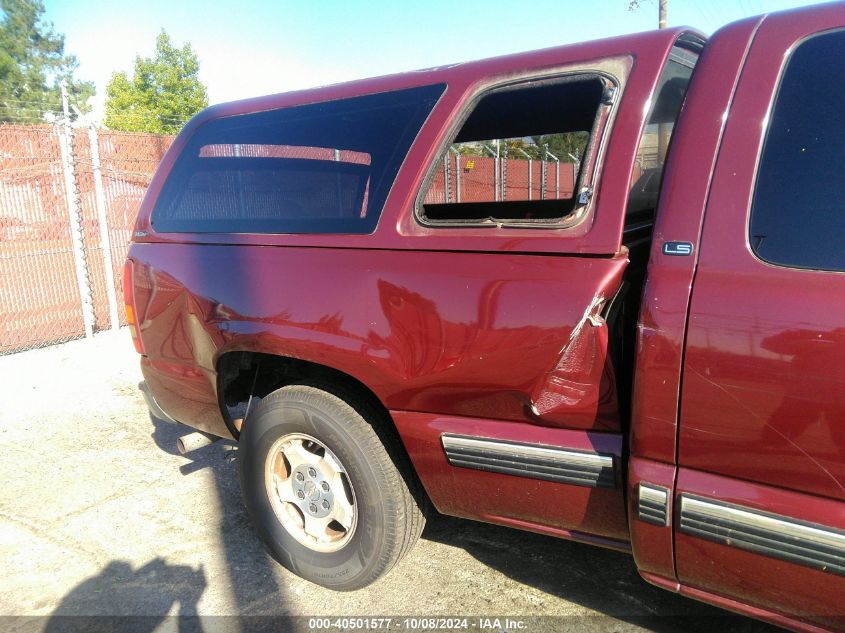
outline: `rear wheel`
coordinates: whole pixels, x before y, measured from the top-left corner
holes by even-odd
[[[389,571],[413,545],[422,529],[424,517],[406,481],[413,481],[398,450],[391,457],[380,438],[378,424],[384,424],[382,413],[349,395],[339,396],[314,386],[294,385],[281,388],[263,399],[246,423],[239,440],[239,472],[245,505],[256,529],[274,557],[291,571],[313,582],[338,590],[353,590],[368,585]]]

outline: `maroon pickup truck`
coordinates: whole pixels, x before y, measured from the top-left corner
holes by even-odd
[[[643,578],[665,589],[801,631],[845,628],[845,5],[839,3],[741,20],[707,38],[692,29],[670,29],[220,105],[204,110],[187,125],[166,155],[141,207],[126,268],[126,309],[155,415],[196,427],[205,434],[237,438],[242,494],[257,531],[279,562],[307,579],[338,590],[360,589],[391,569],[417,540],[427,509],[631,552]]]

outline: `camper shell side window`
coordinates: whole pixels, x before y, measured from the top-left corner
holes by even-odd
[[[446,87],[439,84],[214,119],[204,124],[191,136],[171,171],[153,210],[151,221],[156,232],[217,233],[332,233],[365,234],[374,231],[388,193],[413,141]]]
[[[419,221],[424,225],[451,226],[567,227],[577,222],[590,200],[600,143],[619,89],[616,80],[604,73],[582,71],[556,77],[525,81],[490,90],[479,97],[429,177],[428,184],[416,210]]]

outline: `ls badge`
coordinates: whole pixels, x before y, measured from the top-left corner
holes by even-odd
[[[663,246],[663,252],[665,255],[676,256],[688,256],[692,254],[693,246],[690,242],[681,242],[673,241],[671,242],[665,242]]]

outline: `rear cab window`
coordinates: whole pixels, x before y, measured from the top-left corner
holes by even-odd
[[[676,45],[670,53],[669,58],[660,76],[646,124],[638,147],[626,214],[626,227],[632,227],[646,222],[649,226],[653,223],[659,195],[666,158],[674,127],[678,119],[698,56],[698,52]]]
[[[153,210],[151,221],[156,232],[219,233],[371,233],[375,228],[388,193],[411,144],[446,86],[440,84],[216,119],[203,124],[189,140],[172,169]]]

